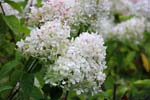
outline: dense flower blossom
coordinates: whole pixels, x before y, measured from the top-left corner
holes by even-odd
[[[113,28],[114,28],[115,25],[113,21],[113,18],[109,18],[105,17],[107,18],[98,18],[97,23],[96,21],[95,27],[96,31],[101,35],[102,35],[105,40],[108,39],[109,39],[113,36],[109,33],[111,33]]]
[[[96,26],[94,26],[97,32],[101,34],[104,38],[105,39],[109,36],[111,35],[107,35],[112,31],[112,27],[114,26],[113,22],[113,18],[110,17],[111,8],[112,6],[112,2],[111,2],[108,0],[100,0],[97,6],[98,11],[96,15],[96,20],[94,24]]]
[[[39,8],[33,7],[31,7],[31,13],[29,15],[30,21],[33,22],[44,22],[53,20],[57,18],[59,19],[66,20],[64,19],[68,20],[72,18],[74,16],[75,12],[76,11],[73,11],[77,9],[74,9],[77,3],[76,2],[78,1],[74,0],[48,0],[48,1],[43,3],[43,6]]]
[[[103,71],[106,67],[105,63],[106,49],[103,38],[106,39],[110,39],[114,38],[123,41],[131,41],[137,44],[143,39],[143,34],[145,31],[149,31],[150,23],[150,15],[149,0],[48,0],[43,3],[42,7],[37,8],[35,7],[31,7],[31,12],[29,15],[29,22],[34,24],[39,25],[40,28],[33,29],[30,34],[31,35],[22,40],[16,43],[20,51],[22,51],[24,55],[37,57],[42,60],[47,69],[47,72],[45,76],[45,82],[54,85],[58,85],[67,90],[75,90],[79,94],[86,92],[87,93],[92,92],[90,93],[94,94],[101,91],[101,87],[106,77]],[[120,16],[127,17],[125,20],[120,20]],[[84,31],[88,31],[90,28],[94,33],[90,33]],[[71,34],[76,32],[78,34],[74,36]],[[54,63],[47,63],[52,60]]]
[[[115,36],[122,41],[123,40],[132,40],[136,43],[137,43],[143,39],[143,34],[145,30],[145,22],[144,18],[133,18],[131,19],[121,23],[114,27],[112,31]]]
[[[132,0],[113,0],[111,1],[112,3],[111,11],[114,13],[119,13],[125,15],[130,15],[132,11],[131,10],[133,6],[132,2],[130,1]]]
[[[53,21],[47,22],[42,26],[41,25],[40,29],[38,28],[37,28],[31,31],[30,36],[28,36],[24,39],[26,40],[22,40],[18,42],[17,41],[17,46],[18,46],[20,51],[21,51],[26,55],[30,55],[36,57],[40,57],[42,59],[53,59],[53,57],[58,56],[56,55],[62,54],[66,51],[64,51],[68,43],[69,42],[67,38],[70,37],[70,27],[65,24],[63,25],[60,20],[55,20]],[[64,49],[62,49],[63,47]]]
[[[115,13],[120,13],[124,15],[132,15],[148,17],[150,16],[149,13],[150,15],[150,9],[149,4],[150,6],[150,1],[148,0],[113,0],[111,1],[113,5],[111,8],[111,10]]]
[[[106,50],[105,52],[106,47],[104,46],[104,42],[101,36],[98,35],[94,33],[91,34],[87,33],[82,33],[81,35],[74,40],[72,42],[68,48],[68,49],[65,55],[64,56],[60,56],[56,61],[54,65],[50,65],[46,76],[46,81],[51,83],[52,84],[56,85],[57,84],[61,85],[64,89],[70,89],[74,90],[79,94],[84,92],[88,92],[94,94],[101,91],[101,89],[100,88],[105,79],[105,75],[102,71],[106,68],[105,64],[105,60]]]
[[[46,63],[45,65],[48,69],[47,73],[45,77],[45,81],[53,85],[59,85],[65,89],[71,89],[75,90],[79,94],[86,92],[94,94],[101,91],[101,87],[106,77],[103,71],[106,67],[105,65],[106,47],[104,46],[104,42],[101,36],[96,33],[82,33],[74,39],[68,39],[70,36],[70,30],[74,30],[67,26],[67,25],[70,20],[74,20],[72,21],[76,23],[70,23],[75,25],[79,21],[83,22],[90,18],[95,16],[97,12],[97,6],[96,1],[92,1],[86,2],[87,0],[83,1],[73,0],[72,1],[68,0],[49,0],[46,2],[44,2],[43,6],[39,8],[32,7],[29,15],[31,22],[36,22],[40,23],[43,22],[44,24],[39,28],[32,30],[30,36],[26,37],[25,40],[22,40],[17,43],[19,50],[23,52],[25,55],[37,57],[43,61],[52,60],[55,62],[53,63]],[[103,10],[100,12],[107,12]],[[94,20],[96,19],[91,19]],[[92,22],[94,21],[89,21]]]
[[[99,1],[97,5],[98,5],[97,9],[98,7],[98,13],[100,18],[100,14],[102,17],[102,15],[106,17],[107,16],[109,15],[112,7],[113,6],[111,1],[107,0],[103,0]]]
[[[79,0],[80,5],[78,6],[82,6],[80,8],[83,13],[88,16],[91,16],[97,13],[97,4],[96,0]]]
[[[150,3],[150,0],[136,0],[136,3],[134,3],[132,9],[132,13],[136,15],[137,16],[141,16],[144,17],[142,16],[150,18],[150,5],[149,7]]]

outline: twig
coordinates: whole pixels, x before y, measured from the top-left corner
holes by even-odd
[[[20,87],[20,82],[17,82],[17,83],[13,89],[12,90],[10,94],[11,95],[9,95],[7,100],[12,100],[16,95],[19,91]]]
[[[5,15],[5,12],[1,1],[0,4],[0,5],[3,15]]]

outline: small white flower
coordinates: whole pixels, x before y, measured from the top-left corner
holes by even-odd
[[[23,48],[24,44],[24,42],[21,38],[21,40],[16,43],[16,44],[18,47],[19,48]]]

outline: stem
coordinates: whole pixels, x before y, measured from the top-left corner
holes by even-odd
[[[5,15],[5,12],[1,1],[0,4],[0,5],[3,15]]]
[[[12,90],[10,94],[9,95],[7,100],[12,100],[16,95],[19,91],[20,87],[20,82],[17,82],[15,86]]]
[[[28,24],[29,17],[27,16],[27,12],[28,14],[31,10],[32,5],[33,7],[33,0],[26,0],[27,4],[24,8],[22,16],[25,17],[25,24]]]
[[[29,67],[27,71],[27,73],[29,73],[34,69],[36,64],[37,64],[37,59],[34,59]]]
[[[29,12],[30,12],[31,9],[29,8],[33,6],[33,0],[26,0],[27,4],[24,9],[23,13],[24,15]]]
[[[68,95],[69,91],[66,91],[66,93],[64,97],[64,100],[67,100]]]
[[[116,100],[116,96],[117,84],[115,82],[114,86],[113,95],[113,100]]]

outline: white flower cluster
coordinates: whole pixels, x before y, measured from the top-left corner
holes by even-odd
[[[102,71],[106,68],[105,63],[106,47],[104,46],[104,42],[101,36],[98,35],[94,33],[88,34],[90,33],[82,33],[81,35],[74,40],[72,42],[68,48],[68,49],[65,55],[64,56],[60,56],[53,66],[50,66],[48,72],[46,76],[46,80],[52,84],[61,84],[62,87],[66,89],[71,89],[76,91],[78,95],[84,92],[90,92],[91,90],[92,94],[94,94],[101,91],[101,86],[103,83],[105,79],[105,75]]]
[[[20,40],[22,41],[17,42],[17,46],[18,46],[20,51],[21,51],[26,55],[30,55],[35,57],[39,57],[41,59],[45,59],[43,60],[49,59],[53,59],[59,55],[64,53],[66,51],[64,51],[69,42],[70,41],[66,38],[70,37],[70,27],[64,24],[64,25],[62,24],[60,20],[55,20],[54,21],[46,22],[42,27],[41,25],[40,29],[38,28],[37,28],[31,31],[30,36],[26,37],[25,40]]]
[[[102,15],[100,16],[104,15],[102,16],[107,17],[110,13],[112,6],[112,2],[108,0],[101,0],[100,2],[99,0],[98,7],[98,12],[99,16]]]
[[[150,3],[150,0],[136,0],[136,2],[137,3],[133,4],[132,13],[136,16],[140,17],[144,17],[146,21],[145,22],[146,27],[146,31],[150,32],[150,28],[149,30],[150,24],[150,5],[149,7]]]
[[[41,22],[39,23],[49,21],[56,19],[56,18],[61,19],[66,21],[67,18],[67,20],[72,19],[72,18],[75,14],[75,11],[73,11],[77,9],[74,9],[77,4],[76,2],[78,1],[74,0],[48,0],[48,1],[43,3],[43,6],[39,8],[33,7],[31,7],[31,13],[29,14],[29,18],[31,22],[36,22],[34,23]]]
[[[97,4],[96,0],[79,0],[79,4],[81,4],[78,6],[82,6],[80,8],[82,12],[83,13],[88,16],[90,17],[91,16],[97,13],[96,7],[97,9]]]
[[[19,50],[26,54],[24,55],[37,57],[43,61],[47,61],[54,60],[53,64],[51,63],[46,63],[47,68],[48,66],[48,71],[45,77],[46,82],[50,83],[54,85],[59,85],[65,89],[70,89],[75,90],[79,94],[85,92],[93,91],[91,93],[96,93],[100,91],[100,88],[105,79],[105,75],[102,71],[106,68],[105,64],[106,48],[104,44],[102,37],[105,39],[115,38],[121,41],[132,41],[137,45],[143,38],[143,33],[145,32],[146,28],[150,27],[149,21],[150,15],[149,0],[48,0],[43,3],[42,7],[37,8],[35,7],[31,7],[31,12],[29,15],[29,21],[34,24],[43,25],[38,28],[32,30],[30,36],[26,37],[25,40],[22,40],[17,43]],[[91,34],[84,31],[88,29],[98,33],[91,33]],[[71,32],[77,33],[78,35],[72,39]],[[125,21],[120,20],[120,16],[128,17]],[[97,34],[101,34],[103,36],[97,35]]]
[[[134,3],[132,9],[132,13],[138,16],[141,16],[144,17],[142,16],[150,18],[150,5],[149,7],[150,3],[150,0],[136,0],[136,1],[135,5]]]
[[[96,0],[48,0],[48,1],[43,3],[42,7],[38,8],[34,7],[31,7],[31,13],[29,15],[29,23],[31,23],[35,22],[35,24],[48,21],[57,18],[61,19],[63,21],[68,21],[69,24],[78,24],[76,23],[80,22],[84,23],[87,22],[88,19],[90,23],[94,25],[97,18],[96,19],[97,14],[99,18],[101,15],[101,19],[103,16],[103,18],[107,16],[109,12],[111,5],[109,0],[100,0],[99,2]]]
[[[111,8],[112,11],[116,13],[119,13],[125,15],[134,15],[142,17],[144,16],[145,17],[150,17],[150,5],[149,7],[150,3],[150,0],[113,0],[111,1],[113,6]]]
[[[96,15],[97,11],[97,1],[85,0],[47,0],[47,2],[44,2],[43,6],[39,8],[32,7],[29,15],[31,22],[42,23],[40,27],[32,30],[29,36],[24,39],[26,40],[22,40],[16,43],[19,49],[24,55],[29,56],[37,57],[43,62],[47,69],[47,72],[45,76],[45,81],[54,85],[59,85],[65,89],[70,90],[75,90],[78,94],[85,93],[90,93],[94,94],[101,91],[101,87],[106,77],[103,71],[106,67],[105,65],[106,47],[104,46],[104,42],[102,37],[96,33],[91,33],[79,31],[79,36],[72,38],[70,31],[75,30],[71,26],[73,23],[72,22],[78,22],[79,20],[82,22],[87,21],[87,19]],[[104,9],[99,11],[106,13],[108,9],[106,10]],[[103,14],[104,16],[109,15],[107,14]],[[96,20],[95,18],[91,20]],[[105,4],[107,3],[102,2]],[[70,24],[71,19],[72,21]],[[109,1],[105,0],[103,1]],[[53,63],[50,62],[53,61]]]
[[[149,21],[150,7],[149,8],[150,1],[148,0],[116,0],[108,1],[106,0],[104,1],[108,3],[103,3],[104,8],[108,10],[105,11],[108,13],[97,13],[97,18],[95,26],[96,31],[103,36],[105,40],[112,39],[112,37],[117,39],[121,41],[125,41],[125,40],[134,42],[135,44],[140,43],[144,36],[143,34],[145,31],[146,29],[149,33],[149,27],[150,19]],[[120,15],[125,17],[131,16],[129,17],[133,16],[133,17],[128,19],[125,21],[120,21],[116,23],[116,18],[115,20],[114,14],[118,14],[118,16],[116,17],[120,18]],[[106,14],[104,15],[102,17],[102,14]],[[100,1],[102,2],[104,0]],[[101,4],[102,6],[102,3],[100,3]]]
[[[111,18],[106,18],[108,17],[104,18],[98,18],[96,24],[95,23],[95,28],[98,33],[102,35],[105,40],[109,39],[113,36],[110,34],[112,32],[112,28],[113,29],[115,24],[113,23],[113,19]]]
[[[103,71],[106,67],[105,64],[106,48],[104,44],[103,38],[95,33],[90,34],[86,32],[85,33],[81,33],[80,36],[74,39],[70,40],[68,38],[70,34],[70,30],[68,26],[67,25],[63,25],[57,20],[54,21],[45,23],[44,25],[39,28],[41,29],[36,29],[32,30],[30,36],[26,37],[26,39],[18,42],[17,45],[20,51],[24,53],[25,55],[37,57],[45,63],[48,69],[48,71],[45,77],[45,79],[47,83],[51,83],[53,85],[58,85],[68,90],[74,90],[78,93],[76,94],[86,93],[90,93],[94,94],[100,92],[101,90],[101,86],[103,83],[106,77]],[[48,60],[54,60],[54,63],[48,63]]]
[[[114,13],[120,13],[126,15],[130,15],[131,14],[131,10],[133,6],[132,2],[130,1],[132,0],[112,0],[112,4],[111,11]]]
[[[131,19],[121,23],[114,27],[112,31],[114,36],[121,40],[131,40],[132,42],[132,39],[134,43],[135,41],[135,44],[142,40],[143,38],[143,34],[145,30],[145,20],[141,18],[133,18]]]

